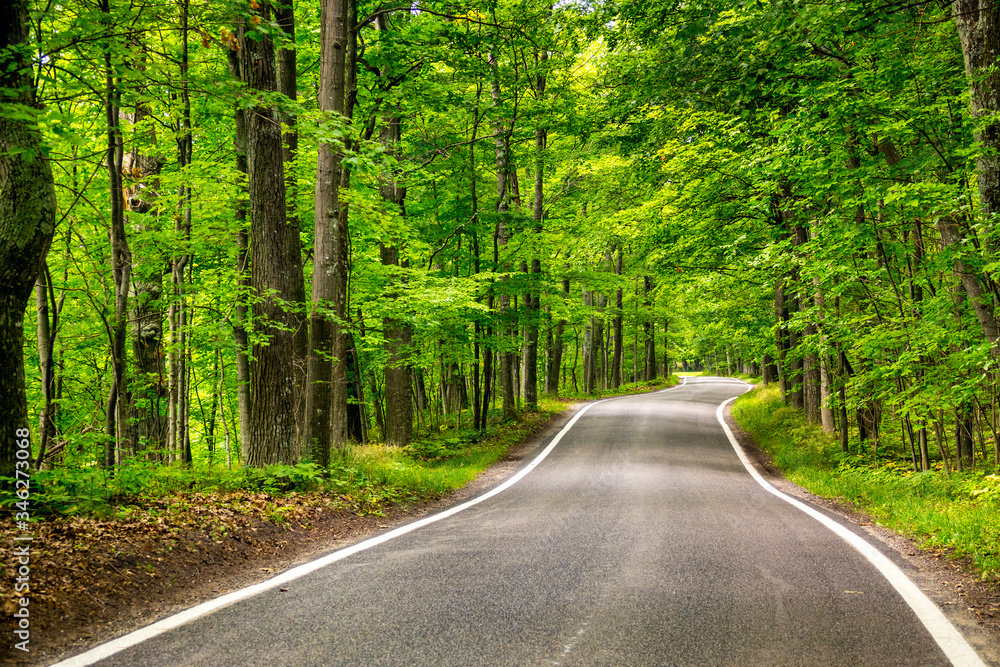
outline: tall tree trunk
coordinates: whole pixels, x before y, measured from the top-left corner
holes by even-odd
[[[383,324],[385,347],[389,357],[384,370],[385,390],[385,444],[392,446],[405,446],[411,442],[413,425],[413,407],[411,399],[411,374],[404,355],[411,338],[410,326],[403,319],[396,317],[384,317]],[[383,174],[378,182],[382,199],[395,208],[402,219],[406,217],[405,200],[407,188],[399,183],[395,174]],[[386,116],[380,135],[381,142],[388,155],[397,155],[402,133],[401,117],[391,114]],[[392,238],[389,245],[380,244],[380,258],[384,266],[408,268],[408,262],[400,260],[400,252],[403,245],[403,238]],[[402,276],[392,276],[386,298],[394,301],[399,297],[396,291],[402,284]],[[380,29],[384,29],[384,24],[380,24]]]
[[[614,337],[614,350],[611,365],[611,385],[613,389],[618,389],[621,384],[621,371],[623,355],[623,292],[619,283],[615,296]],[[620,278],[623,268],[622,246],[619,242],[615,273]]]
[[[189,62],[188,45],[188,0],[180,2],[181,14],[181,53],[180,64],[182,113],[177,128],[178,164],[185,179],[179,187],[180,210],[175,219],[175,231],[184,244],[179,253],[172,258],[171,265],[172,297],[168,313],[170,340],[168,359],[169,374],[167,439],[172,459],[190,462],[190,434],[187,417],[190,399],[188,362],[189,338],[188,322],[190,318],[184,285],[185,273],[190,261],[188,248],[191,232],[191,190],[187,172],[192,160],[193,140],[191,121],[191,107],[188,79]]]
[[[55,301],[51,278],[47,265],[43,259],[42,267],[35,285],[37,332],[37,345],[39,356],[39,366],[44,404],[39,416],[39,445],[36,461],[36,469],[40,469],[45,458],[46,453],[56,434],[55,372],[54,353],[55,337],[58,330],[58,319],[61,308]]]
[[[130,313],[134,378],[127,407],[129,425],[125,443],[131,455],[146,449],[154,450],[153,458],[161,461],[167,441],[167,424],[161,404],[166,396],[166,389],[163,344],[163,313],[161,303],[164,258],[157,252],[154,256],[134,258]],[[133,232],[143,231],[146,226],[141,217],[154,212],[159,193],[159,176],[164,160],[156,154],[157,145],[155,129],[142,121],[151,116],[147,105],[142,101],[145,87],[141,85],[136,91],[137,101],[131,118],[122,112],[119,117],[130,120],[133,130],[132,147],[123,157],[123,177],[128,183],[125,192],[126,227]],[[140,35],[134,35],[131,41],[134,57],[133,68],[144,72],[145,66]]]
[[[324,467],[329,463],[331,445],[344,442],[346,430],[342,423],[346,416],[346,379],[343,337],[340,324],[346,316],[347,239],[346,210],[342,220],[342,208],[347,208],[340,199],[344,145],[320,144],[316,180],[312,307],[310,317],[305,408],[304,438],[314,460]],[[349,38],[353,37],[351,10],[354,0],[321,0],[321,34],[319,103],[321,111],[347,118],[347,74]],[[333,429],[335,419],[340,421],[334,436]],[[331,363],[331,353],[336,359]]]
[[[1000,53],[1000,4],[990,0],[953,0],[952,8],[963,51],[966,74],[970,82],[970,108],[975,121],[974,138],[981,147],[976,159],[977,182],[984,220],[989,220],[995,214],[1000,213],[1000,114],[1000,73],[995,66]],[[970,293],[970,298],[976,298]]]
[[[23,359],[23,319],[26,305],[54,235],[56,203],[51,167],[38,150],[41,138],[34,115],[5,113],[0,116],[0,220],[0,426],[4,435],[0,439],[0,476],[14,476],[18,441],[28,437],[29,425]],[[36,101],[28,49],[28,3],[21,0],[6,0],[0,9],[0,103],[7,109],[34,110]]]
[[[284,128],[283,141],[283,158],[286,187],[286,218],[289,229],[287,233],[288,266],[292,274],[289,301],[296,305],[289,314],[293,329],[293,359],[295,378],[296,423],[298,438],[296,453],[297,459],[302,453],[302,437],[304,429],[306,362],[309,335],[306,316],[304,311],[305,293],[300,235],[300,219],[298,209],[298,191],[295,167],[298,144],[297,119],[293,113],[287,111],[280,113]],[[284,35],[276,56],[277,88],[279,92],[293,102],[297,99],[296,43],[295,20],[292,0],[280,0],[274,4],[275,21]]]
[[[673,360],[670,353],[669,332],[669,319],[663,319],[663,374],[664,378],[669,378],[671,374]]]
[[[994,356],[1000,354],[997,343],[1000,338],[1000,324],[997,320],[992,297],[984,285],[984,278],[964,258],[966,235],[955,218],[945,217],[938,220],[937,227],[941,234],[942,243],[952,249],[955,254],[954,263],[954,271],[959,278],[987,340],[991,345],[991,351]]]
[[[480,102],[482,91],[482,83],[477,78],[476,87],[476,97],[469,146],[470,194],[472,205],[472,233],[474,272],[477,276],[481,272],[478,222],[479,203],[476,184],[477,178],[475,148],[480,121]],[[483,350],[481,345],[482,327],[480,319],[476,318],[474,328],[473,395],[473,430],[478,431],[485,428],[485,412],[483,408],[483,397],[484,389],[480,383],[480,360]],[[488,374],[483,373],[483,384]]]
[[[644,332],[645,350],[644,380],[649,381],[656,379],[657,375],[656,358],[655,331],[655,323],[651,318],[651,314],[647,314],[647,318],[643,325]],[[647,308],[652,308],[651,293],[654,287],[652,279],[648,276],[643,276],[643,293]]]
[[[112,45],[106,42],[104,56],[105,80],[105,116],[107,139],[105,159],[105,165],[109,175],[110,221],[109,234],[112,253],[112,271],[115,289],[115,309],[109,332],[111,345],[111,361],[113,378],[106,409],[104,465],[110,468],[117,463],[117,446],[125,420],[127,399],[125,350],[128,313],[128,294],[131,281],[131,255],[124,227],[124,193],[122,179],[123,148],[120,127],[120,110],[121,90],[120,81],[115,80],[115,67],[112,60]],[[102,0],[101,7],[102,19],[110,31],[111,20],[109,0]]]
[[[335,232],[335,287],[334,310],[337,315],[334,325],[334,357],[342,361],[333,367],[331,387],[331,445],[339,448],[344,446],[352,439],[351,420],[353,412],[349,404],[350,399],[360,399],[360,394],[350,381],[352,371],[350,352],[354,348],[352,335],[349,330],[348,303],[348,290],[350,267],[349,205],[347,201],[340,201]],[[344,114],[346,121],[350,124],[357,96],[357,8],[355,0],[348,0],[346,21],[347,35],[346,40]],[[349,191],[351,175],[349,166],[341,164],[339,191]],[[350,150],[358,150],[355,142]]]
[[[509,240],[509,231],[507,225],[507,216],[510,206],[510,175],[509,140],[512,129],[502,119],[497,118],[494,134],[497,188],[497,199],[495,209],[497,214],[496,239],[497,252],[506,246]],[[504,340],[500,352],[500,380],[502,396],[502,419],[506,421],[516,418],[516,411],[514,385],[514,354],[510,349],[510,340]],[[500,111],[502,103],[498,64],[495,54],[489,53],[488,60],[491,72],[491,95],[494,109]],[[507,339],[513,335],[512,325],[507,321],[512,317],[511,297],[507,294],[502,293],[499,300],[499,310],[501,318],[501,339]]]
[[[294,336],[291,330],[292,321],[281,301],[289,299],[294,290],[287,252],[288,242],[280,119],[274,107],[256,106],[247,110],[247,136],[249,207],[253,261],[251,269],[251,287],[257,298],[253,308],[255,321],[261,321],[266,342],[255,343],[251,365],[252,392],[249,449],[246,464],[253,467],[294,461],[296,436],[293,352]],[[267,35],[244,23],[240,30],[240,72],[251,91],[273,92],[277,89],[273,43]],[[270,10],[262,4],[257,11],[263,25],[270,25]]]
[[[540,298],[538,291],[541,268],[540,260],[535,256],[530,263],[530,271],[534,290],[526,293],[524,298],[525,314],[522,373],[525,404],[532,409],[537,406],[538,392],[538,376],[537,378]],[[535,128],[533,217],[535,233],[541,233],[544,207],[545,150],[547,143],[547,128],[540,125]],[[547,52],[543,51],[536,55],[536,67],[538,71],[535,77],[535,89],[536,99],[540,102],[545,98]]]
[[[246,227],[247,207],[246,199],[240,195],[236,201],[234,213],[238,228],[236,236],[237,250],[236,266],[238,287],[240,295],[235,306],[234,337],[237,365],[237,387],[239,430],[241,449],[240,461],[245,465],[249,454],[250,430],[251,382],[249,358],[249,341],[245,326],[247,319],[247,310],[245,296],[250,292],[249,269],[249,240]],[[237,105],[234,112],[234,138],[237,172],[247,176],[247,159],[246,112]],[[230,73],[241,80],[238,50],[229,50],[228,55]]]
[[[561,318],[556,325],[555,331],[551,348],[551,360],[548,368],[546,390],[554,395],[558,395],[563,353],[564,349],[564,336],[566,320]],[[563,292],[563,298],[567,300],[570,292],[570,281],[567,277],[562,280]]]
[[[591,315],[584,326],[582,354],[583,360],[583,382],[584,390],[587,394],[593,391],[593,385],[591,381],[591,355],[593,348],[593,315]],[[582,300],[586,310],[591,312],[594,304],[593,293],[584,287],[582,295]]]

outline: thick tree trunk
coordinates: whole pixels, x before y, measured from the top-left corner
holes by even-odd
[[[762,384],[767,385],[778,381],[778,370],[770,354],[764,354],[761,360],[761,370]]]
[[[405,446],[412,441],[413,414],[413,403],[411,399],[411,374],[405,356],[406,347],[410,344],[411,333],[408,325],[403,321],[387,317],[383,322],[385,341],[385,348],[389,356],[384,372],[385,392],[385,443],[391,446]],[[393,247],[381,246],[381,259],[383,264],[389,266],[399,266],[398,250]]]
[[[331,445],[344,443],[346,434],[342,423],[337,425],[337,434],[332,433],[335,420],[343,420],[346,413],[346,374],[343,370],[345,347],[339,324],[330,317],[342,320],[346,315],[347,230],[345,205],[340,200],[343,145],[320,144],[316,182],[312,297],[307,364],[304,435],[306,445],[314,460],[324,467],[329,463]],[[319,109],[332,115],[347,116],[347,76],[349,39],[353,37],[352,0],[321,0],[321,36]],[[330,354],[336,357],[331,364]]]
[[[28,42],[28,2],[7,0],[0,5],[0,105],[12,112],[0,115],[0,270],[0,427],[4,436],[0,440],[0,476],[14,477],[17,462],[31,460],[16,457],[21,441],[30,442],[27,401],[25,384],[23,319],[28,300],[39,276],[54,233],[56,201],[50,165],[39,150],[41,137],[31,111],[35,110],[36,94],[32,79]]]
[[[162,294],[163,256],[155,255],[147,258],[139,258],[134,260],[130,315],[134,372],[134,383],[128,400],[129,426],[126,440],[130,455],[149,449],[156,451],[150,458],[162,460],[167,441],[167,422],[161,406],[167,395],[166,369],[164,365],[163,314],[160,302]],[[130,185],[125,189],[126,214],[138,214],[127,220],[129,228],[140,232],[145,226],[139,216],[152,213],[160,193],[158,178],[164,161],[160,156],[142,153],[138,141],[143,138],[155,151],[156,145],[155,130],[143,128],[143,122],[149,115],[149,109],[142,103],[137,103],[130,121],[136,130],[133,148],[123,157],[123,173]],[[137,37],[132,44],[137,49],[142,48]],[[139,58],[139,69],[145,69]]]
[[[411,375],[404,354],[410,342],[411,334],[409,326],[400,319],[386,317],[383,321],[385,348],[389,356],[384,372],[385,392],[385,443],[391,446],[406,446],[412,439],[413,409],[411,398]],[[396,186],[393,180],[388,183],[383,182],[382,192],[383,198],[399,207],[400,215],[405,215],[404,200],[406,188]],[[386,266],[406,266],[405,262],[400,262],[398,247],[381,245],[380,254],[382,264]],[[389,293],[388,298],[393,299],[397,296]],[[397,128],[399,119],[393,119]],[[393,186],[390,193],[389,183]]]
[[[246,464],[255,467],[276,463],[294,463],[296,438],[295,409],[294,335],[291,330],[292,320],[280,301],[290,299],[294,286],[287,253],[288,241],[280,118],[273,107],[255,107],[247,110],[247,137],[249,204],[253,261],[251,269],[251,287],[258,299],[253,306],[255,320],[263,322],[263,332],[268,342],[254,345],[251,367],[252,391],[249,445]],[[255,29],[245,23],[240,30],[240,71],[250,90],[265,92],[276,91],[276,80],[273,43],[265,33],[248,34]],[[262,5],[259,10],[263,26],[270,23],[269,10]]]
[[[977,182],[984,219],[989,220],[992,215],[1000,212],[1000,73],[995,66],[1000,53],[1000,5],[992,0],[954,0],[952,6],[956,24],[961,41],[966,73],[970,82],[970,106],[973,118],[976,122],[973,138],[982,146],[976,160]]]
[[[590,393],[606,388],[605,373],[607,367],[606,358],[606,352],[604,318],[608,300],[607,296],[600,292],[593,292],[593,298],[594,306],[597,312],[591,319],[592,330],[590,356]]]
[[[937,221],[937,227],[941,234],[942,244],[951,248],[955,254],[954,263],[954,271],[959,278],[987,340],[991,345],[991,351],[996,357],[999,353],[997,342],[1000,337],[1000,324],[996,316],[992,296],[983,285],[982,276],[963,258],[965,235],[957,221],[948,216]]]
[[[413,407],[411,399],[411,374],[404,355],[411,339],[410,326],[402,318],[386,317],[383,320],[384,344],[389,357],[384,370],[385,394],[385,443],[391,446],[406,446],[411,442],[413,429]],[[406,216],[405,200],[408,189],[398,181],[398,174],[386,173],[379,177],[379,188],[381,197],[403,220]],[[402,119],[393,112],[385,116],[380,133],[380,141],[387,155],[399,157],[399,147],[402,137]],[[380,259],[384,266],[408,269],[408,262],[399,258],[406,239],[393,237],[388,245],[380,243]],[[399,295],[398,291],[404,280],[401,275],[389,275],[386,298],[390,301],[395,301]],[[388,29],[383,16],[377,23],[380,30]]]
[[[284,128],[283,141],[283,158],[286,186],[286,205],[288,265],[292,273],[289,301],[299,306],[305,306],[305,293],[300,235],[300,221],[297,202],[298,192],[295,164],[298,147],[297,118],[292,112],[282,112],[281,117]],[[295,20],[292,0],[280,0],[274,4],[275,21],[283,34],[283,44],[277,51],[276,60],[277,90],[291,101],[297,100],[297,85]],[[306,363],[309,336],[306,315],[303,308],[297,307],[289,315],[294,330],[293,343],[293,358],[295,378],[296,424],[299,438],[296,455],[297,459],[302,453],[302,437],[304,429]]]

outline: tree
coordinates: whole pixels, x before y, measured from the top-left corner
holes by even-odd
[[[31,67],[31,48],[28,37],[28,3],[21,0],[9,0],[0,4],[0,145],[0,406],[0,422],[4,435],[0,442],[0,476],[14,476],[18,441],[29,428],[23,357],[23,337],[24,311],[54,235],[56,204],[52,172],[43,149],[41,136],[37,125],[36,94]]]
[[[349,232],[346,202],[341,201],[340,193],[347,181],[343,160],[347,138],[340,145],[320,143],[317,167],[315,213],[315,247],[307,367],[304,434],[313,458],[323,466],[328,464],[331,447],[346,443],[347,382],[346,363],[346,310]],[[352,0],[323,0],[321,4],[320,110],[328,113],[327,118],[347,120],[353,105],[348,99],[354,48],[354,6]]]
[[[280,118],[275,107],[259,97],[247,112],[247,154],[251,235],[251,287],[256,298],[253,309],[254,319],[262,324],[254,346],[251,373],[252,388],[248,456],[244,464],[257,467],[271,463],[293,463],[296,449],[294,344],[293,321],[285,304],[295,294],[294,275],[288,262],[289,228],[287,222]],[[257,94],[277,91],[273,41],[268,35],[253,26],[270,21],[270,9],[261,4],[254,15],[260,20],[240,25],[240,72],[250,91]]]

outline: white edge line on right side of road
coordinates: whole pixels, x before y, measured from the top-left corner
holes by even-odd
[[[588,409],[600,403],[614,398],[600,400],[586,405],[579,410],[535,459],[504,483],[486,493],[454,507],[413,522],[297,567],[261,583],[238,590],[208,601],[98,646],[90,650],[57,663],[50,667],[86,667],[115,654],[217,610],[294,580],[350,556],[461,512],[501,493],[521,480],[543,461]],[[667,391],[683,386],[683,382],[670,388]]]
[[[864,539],[810,506],[781,492],[763,478],[743,451],[724,419],[724,408],[738,397],[732,397],[718,406],[716,416],[731,444],[745,467],[758,484],[770,493],[814,518],[847,542],[877,568],[908,604],[951,662],[955,667],[986,667],[983,661],[962,635],[931,600],[890,560]]]

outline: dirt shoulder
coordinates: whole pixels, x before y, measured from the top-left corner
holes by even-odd
[[[942,611],[988,664],[1000,665],[1000,589],[996,585],[981,581],[973,572],[970,561],[954,557],[942,549],[924,550],[914,541],[880,525],[861,509],[849,503],[820,497],[785,479],[768,455],[762,451],[751,435],[741,428],[727,407],[725,414],[726,422],[741,446],[763,477],[777,489],[792,497],[806,501],[856,525],[864,533],[914,581]]]
[[[276,498],[264,493],[190,494],[182,512],[145,513],[134,521],[105,521],[79,518],[44,521],[36,525],[31,550],[30,653],[12,649],[10,624],[17,598],[12,585],[3,587],[3,643],[0,647],[0,664],[51,664],[223,594],[259,583],[298,565],[469,498],[507,479],[538,446],[567,422],[582,404],[575,404],[542,424],[531,436],[464,488],[432,502],[391,508],[382,516],[356,514],[335,496],[308,493]],[[3,540],[4,582],[15,582],[16,572],[9,540]],[[12,522],[0,520],[0,534],[14,535]]]

